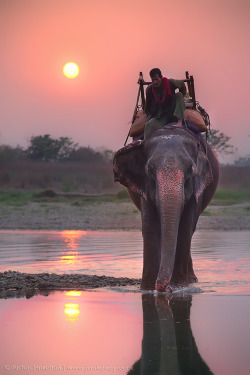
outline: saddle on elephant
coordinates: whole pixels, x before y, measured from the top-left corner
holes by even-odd
[[[208,132],[209,122],[209,117],[205,110],[204,110],[195,99],[194,80],[192,75],[190,78],[188,72],[186,72],[186,80],[177,80],[169,79],[169,82],[174,84],[174,87],[180,90],[174,93],[175,99],[174,97],[175,106],[173,114],[174,119],[183,121],[183,125],[187,127],[191,124],[191,131],[193,126],[200,132]],[[153,89],[153,84],[150,82],[145,82],[142,77],[142,73],[140,73],[140,77],[138,82],[140,86],[137,102],[132,121],[132,123],[129,134],[130,137],[136,138],[144,133],[145,125],[150,118],[145,111],[146,101],[145,103],[144,88],[144,84]],[[138,105],[140,94],[141,96],[141,106]],[[168,122],[161,124],[162,126],[167,125]],[[153,95],[156,95],[153,90]],[[188,90],[186,90],[186,83]]]

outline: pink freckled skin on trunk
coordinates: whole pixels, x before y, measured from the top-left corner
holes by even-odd
[[[164,165],[164,170],[158,171],[157,177],[159,196],[161,204],[160,208],[161,222],[161,240],[162,244],[161,251],[161,260],[159,273],[155,285],[155,290],[162,292],[171,292],[169,285],[172,275],[174,266],[177,242],[178,230],[180,218],[184,203],[183,182],[184,174],[172,165],[168,166]]]

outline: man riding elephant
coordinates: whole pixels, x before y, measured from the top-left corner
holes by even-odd
[[[155,68],[150,71],[150,76],[153,83],[146,89],[146,99],[145,112],[147,116],[147,121],[145,125],[144,134],[145,140],[153,131],[163,127],[165,125],[170,123],[177,122],[183,119],[185,107],[183,97],[186,93],[186,89],[184,81],[180,80],[168,79],[162,76],[162,74],[159,68]],[[175,89],[179,89],[179,93],[175,94]]]

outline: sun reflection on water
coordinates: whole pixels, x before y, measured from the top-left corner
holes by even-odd
[[[88,234],[87,233],[86,231],[80,231],[68,230],[66,231],[62,231],[61,234],[65,247],[61,253],[60,262],[61,264],[68,265],[73,265],[82,262],[82,261],[79,257],[79,251],[78,251],[80,239]]]
[[[73,290],[71,291],[69,291],[65,292],[65,296],[71,301],[66,303],[65,304],[64,313],[69,321],[74,322],[78,317],[80,313],[80,311],[79,304],[73,302],[77,302],[77,298],[81,296],[82,292],[81,291],[77,291]]]
[[[65,295],[69,297],[74,297],[72,298],[77,297],[81,296],[82,292],[80,291],[68,291],[70,292],[66,292]]]
[[[74,303],[69,303],[65,304],[65,308],[64,311],[70,321],[75,321],[79,315],[80,314],[79,305]]]

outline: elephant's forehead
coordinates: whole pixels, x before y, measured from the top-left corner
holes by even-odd
[[[170,139],[174,137],[181,137],[178,135],[171,135],[165,136],[167,135],[163,135],[159,137],[167,140]]]

